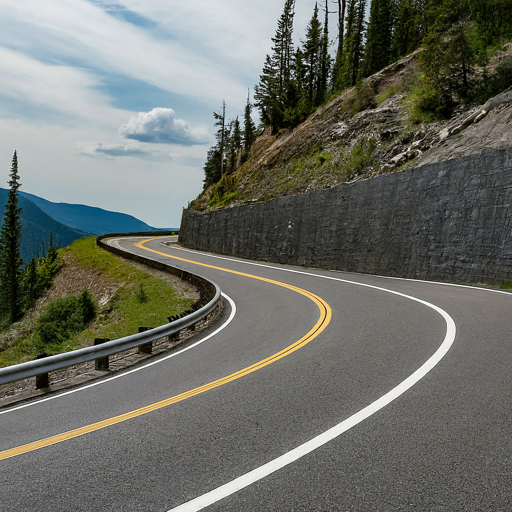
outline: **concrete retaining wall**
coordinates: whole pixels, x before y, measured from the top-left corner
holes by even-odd
[[[478,282],[495,284],[512,277],[512,146],[501,150],[485,150],[480,154],[377,177],[366,181],[315,192],[205,213],[184,210],[179,238],[180,243],[189,248],[252,259],[329,269],[452,282]]]

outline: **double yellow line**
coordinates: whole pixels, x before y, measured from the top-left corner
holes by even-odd
[[[310,292],[285,283],[245,273],[193,261],[173,256],[145,247],[144,244],[156,239],[155,238],[139,242],[135,245],[141,248],[163,256],[206,267],[258,280],[274,284],[294,291],[307,297],[318,305],[320,316],[314,327],[303,337],[291,345],[271,356],[250,366],[217,380],[172,397],[136,410],[98,422],[32,443],[0,452],[0,460],[10,458],[80,436],[98,430],[114,425],[151,412],[200,394],[238,379],[269,365],[290,354],[307,344],[319,335],[329,324],[332,315],[330,307],[324,300]]]

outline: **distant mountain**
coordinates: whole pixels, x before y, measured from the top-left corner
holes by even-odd
[[[37,206],[26,198],[20,192],[18,206],[22,209],[20,219],[22,226],[22,234],[20,244],[20,248],[21,256],[26,264],[31,258],[41,252],[41,245],[43,240],[47,249],[51,231],[53,233],[54,241],[58,248],[67,246],[76,240],[86,235],[84,232],[77,230],[58,222],[45,213]],[[8,194],[8,190],[0,188],[0,224],[2,221]]]
[[[31,194],[20,191],[20,195],[29,200],[37,206],[48,215],[57,221],[65,225],[84,232],[96,235],[111,233],[121,233],[138,232],[159,231],[159,229],[152,227],[145,223],[130,215],[104,210],[100,208],[82,205],[63,203],[54,203]]]

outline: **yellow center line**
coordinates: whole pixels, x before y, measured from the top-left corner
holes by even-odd
[[[221,386],[245,376],[275,362],[299,349],[317,337],[329,324],[332,315],[330,307],[324,300],[310,292],[288,284],[257,276],[176,257],[144,247],[144,244],[158,238],[137,242],[136,246],[163,256],[210,268],[267,282],[290,289],[309,298],[317,305],[320,311],[320,316],[314,327],[303,337],[291,345],[265,359],[243,369],[222,378],[185,392],[127,413],[123,414],[51,437],[21,446],[0,452],[0,460],[6,459],[81,436],[88,433],[114,425],[160,409]]]

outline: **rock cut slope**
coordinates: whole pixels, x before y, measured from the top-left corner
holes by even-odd
[[[496,149],[512,145],[512,91],[502,93],[481,106],[460,106],[451,119],[417,122],[411,115],[411,103],[408,95],[413,88],[419,72],[419,50],[366,79],[361,87],[348,89],[312,114],[307,120],[293,130],[282,130],[273,135],[267,128],[253,146],[248,160],[236,171],[202,193],[191,205],[191,209],[200,211],[298,194],[370,178],[380,174],[479,153],[486,148]],[[508,44],[494,59],[491,66],[504,59],[512,59],[512,44]]]

